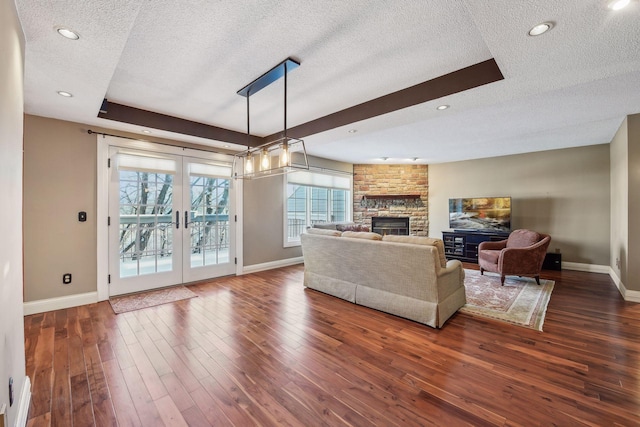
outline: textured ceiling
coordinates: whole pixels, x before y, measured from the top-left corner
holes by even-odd
[[[414,1],[224,1],[58,0],[54,2],[16,1],[26,38],[25,109],[27,113],[139,133],[143,127],[96,117],[104,97],[111,102],[241,132],[246,132],[246,100],[235,92],[289,56],[302,64],[288,75],[288,126],[293,127],[492,58],[496,61],[505,79],[304,138],[310,154],[355,163],[379,162],[382,156],[397,164],[416,157],[420,163],[434,163],[604,143],[609,143],[626,114],[640,113],[640,3],[635,0],[624,11],[609,11],[604,0],[543,0],[539,1],[495,0],[489,2],[428,0]],[[262,137],[283,130],[283,84],[282,79],[251,97],[251,133]],[[153,135],[220,147],[226,143],[149,128]],[[545,35],[529,38],[527,30],[541,21],[554,21],[555,27]],[[78,42],[65,39],[54,32],[57,26],[69,27],[81,34]],[[72,92],[73,98],[61,98],[57,90]],[[452,105],[448,110],[436,111],[439,104]]]

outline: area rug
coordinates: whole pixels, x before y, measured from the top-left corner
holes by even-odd
[[[467,303],[460,311],[467,314],[501,321],[541,331],[545,316],[548,303],[555,283],[550,280],[540,279],[541,285],[537,285],[534,278],[511,276],[507,276],[503,287],[501,286],[499,274],[485,272],[483,277],[478,270],[465,270],[465,283]]]
[[[113,309],[116,314],[132,311],[191,298],[198,296],[184,286],[177,286],[145,292],[109,298],[109,301]]]

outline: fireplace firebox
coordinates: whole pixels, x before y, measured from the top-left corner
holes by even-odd
[[[372,217],[372,231],[379,234],[384,235],[409,235],[409,217]]]

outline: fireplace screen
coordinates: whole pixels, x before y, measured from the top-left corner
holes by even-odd
[[[409,235],[409,217],[372,217],[372,231],[379,234],[384,235]]]

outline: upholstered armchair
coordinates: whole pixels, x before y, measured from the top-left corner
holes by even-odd
[[[485,271],[495,272],[501,274],[501,284],[504,285],[505,275],[530,276],[535,278],[536,282],[540,285],[539,277],[543,262],[551,239],[549,235],[521,229],[512,231],[507,240],[497,241],[488,241],[480,243],[478,250],[478,258],[481,274]]]

